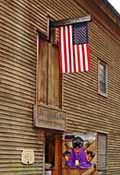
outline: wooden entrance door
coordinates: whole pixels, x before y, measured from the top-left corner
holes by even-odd
[[[45,165],[46,165],[45,169],[46,175],[47,175],[47,173],[48,172],[49,172],[48,174],[54,175],[60,175],[62,170],[62,138],[60,133],[56,133],[52,132],[54,133],[46,133],[46,137],[45,152]]]

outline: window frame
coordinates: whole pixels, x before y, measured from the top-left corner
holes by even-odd
[[[98,94],[105,97],[108,97],[108,67],[107,63],[106,63],[100,59],[98,59]],[[106,89],[106,93],[102,92],[100,88],[100,80],[99,76],[100,64],[104,65],[105,67],[105,79]]]
[[[100,173],[104,175],[105,173],[106,175],[107,167],[107,154],[108,140],[108,135],[109,134],[105,133],[98,132],[97,135],[97,169],[98,175]],[[106,149],[104,151],[106,152],[103,154],[101,154],[101,147],[99,147],[100,145],[100,141],[101,143],[102,139],[104,139],[105,145],[104,149]],[[105,158],[104,160],[105,162],[104,161],[105,167],[102,166],[103,160],[101,162],[101,156],[104,156]]]

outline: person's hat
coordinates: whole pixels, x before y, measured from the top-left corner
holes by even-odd
[[[80,137],[79,136],[75,137],[72,141],[72,144],[74,148],[79,147],[79,148],[83,146],[84,140]]]

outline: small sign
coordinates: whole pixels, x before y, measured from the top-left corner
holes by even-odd
[[[34,108],[34,123],[36,127],[43,128],[52,129],[59,130],[63,130],[61,131],[65,130],[66,119],[66,115],[65,114],[62,110],[58,109],[51,108],[47,106],[45,106],[35,105]]]
[[[22,151],[22,155],[21,159],[23,160],[21,160],[23,164],[33,164],[34,162],[34,151],[31,149],[25,149]]]

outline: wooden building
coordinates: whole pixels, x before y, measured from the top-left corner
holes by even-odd
[[[120,65],[120,16],[113,7],[109,4],[107,0],[0,0],[0,91],[0,175],[41,175],[45,174],[45,166],[49,166],[49,163],[53,163],[52,170],[47,173],[57,175],[64,174],[61,169],[62,163],[62,156],[63,142],[65,134],[96,133],[97,140],[96,144],[97,156],[97,174],[102,175],[120,175]],[[48,18],[58,20],[77,17],[87,15],[92,15],[92,22],[89,23],[89,42],[91,53],[91,69],[89,73],[81,73],[65,74],[60,76],[58,67],[58,45],[47,40],[48,27]]]

